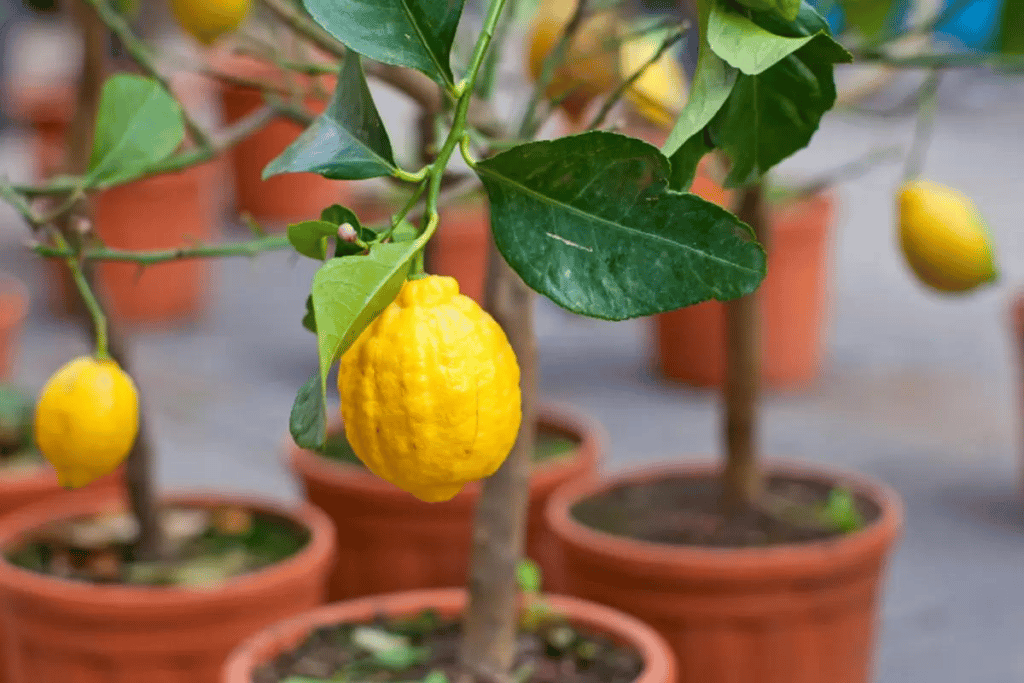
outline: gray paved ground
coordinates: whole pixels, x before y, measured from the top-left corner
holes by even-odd
[[[1019,495],[1017,373],[1010,350],[1005,308],[1024,275],[1024,137],[1024,85],[989,76],[953,76],[946,81],[928,168],[931,178],[957,186],[974,197],[988,217],[999,247],[1001,284],[971,298],[941,299],[923,291],[907,275],[894,248],[892,194],[900,169],[888,165],[841,187],[841,212],[835,236],[832,310],[827,367],[813,389],[765,399],[762,441],[765,453],[843,465],[880,477],[898,489],[906,503],[907,531],[893,564],[886,595],[878,680],[882,683],[1005,683],[1024,679],[1024,590],[1020,582],[1024,543],[1024,503]],[[139,378],[159,448],[161,484],[168,487],[203,485],[292,497],[298,492],[279,461],[291,397],[316,364],[314,340],[298,323],[315,264],[278,254],[217,264],[209,316],[187,330],[142,333],[136,337]],[[578,319],[541,300],[538,305],[543,394],[573,402],[603,421],[611,436],[608,470],[683,457],[709,457],[718,452],[718,403],[715,394],[668,384],[651,371],[647,321],[608,323]],[[0,264],[30,281],[35,297],[17,376],[27,388],[37,389],[54,367],[85,348],[75,329],[49,315],[42,300],[47,287],[40,269],[19,245],[21,226],[6,212],[0,222]],[[785,165],[796,173],[824,170],[876,146],[908,141],[910,123],[839,112],[830,116],[810,148]],[[0,139],[0,164],[17,178],[31,173],[24,138],[11,132]],[[241,236],[237,227],[226,227],[228,238]]]

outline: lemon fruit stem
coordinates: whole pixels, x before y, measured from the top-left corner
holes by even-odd
[[[86,278],[76,255],[66,258],[66,263],[71,273],[72,277],[93,321],[96,345],[95,358],[102,360],[109,358],[108,343],[108,328],[107,319]],[[55,231],[55,240],[59,248],[65,251],[69,251],[69,246],[63,235]]]
[[[941,78],[941,72],[937,69],[933,69],[921,89],[921,100],[910,149],[906,158],[903,175],[904,183],[918,178],[923,171],[926,155],[932,136],[937,105],[937,93]]]

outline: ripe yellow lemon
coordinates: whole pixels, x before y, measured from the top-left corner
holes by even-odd
[[[594,13],[583,20],[568,46],[562,63],[556,66],[553,78],[544,93],[551,100],[561,100],[560,106],[575,125],[580,123],[587,107],[594,98],[612,91],[619,83],[619,41],[620,22],[614,10],[605,10]],[[535,82],[541,79],[544,60],[558,43],[568,22],[575,12],[576,0],[543,0],[534,16],[528,41],[527,60],[529,73]]]
[[[673,127],[686,102],[687,92],[686,76],[677,62],[667,50],[654,62],[650,64],[625,92],[624,96],[642,117],[668,131]],[[651,35],[623,41],[620,52],[621,79],[628,79],[654,57],[661,46],[661,41]]]
[[[252,0],[171,0],[171,6],[175,17],[183,29],[204,45],[212,44],[219,37],[236,29],[249,13]]]
[[[470,298],[459,293],[456,279],[443,276],[427,276],[406,282],[397,298],[374,320],[342,357],[337,380],[346,435],[354,452],[371,472],[426,502],[438,502],[452,499],[467,483],[492,475],[506,458],[516,438],[521,420],[519,369],[514,353],[501,327]]]
[[[918,180],[905,183],[900,190],[898,199],[899,235],[901,247],[910,268],[924,284],[942,292],[964,292],[997,279],[997,271],[990,236],[980,213],[970,198],[951,188],[926,180]]]
[[[113,471],[127,456],[137,436],[139,416],[137,391],[133,381],[113,360],[83,356],[70,361],[58,370],[43,387],[36,409],[34,433],[38,449],[54,468],[60,484],[68,489],[82,487]]]

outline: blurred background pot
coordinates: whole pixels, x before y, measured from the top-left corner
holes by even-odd
[[[285,174],[262,180],[262,173],[265,166],[284,151],[305,128],[301,125],[282,117],[275,119],[259,131],[243,140],[229,151],[234,183],[236,212],[248,212],[257,220],[279,224],[319,218],[322,209],[334,203],[347,204],[351,186],[343,181],[329,180],[312,173]],[[221,81],[219,86],[225,124],[232,124],[265,104],[261,90]],[[283,87],[282,74],[272,65],[242,56],[220,55],[214,62],[215,68],[222,72],[248,80],[265,82]],[[321,113],[327,106],[327,99],[309,97],[304,104],[313,113]],[[331,95],[334,80],[323,77],[318,80],[327,98]],[[302,87],[309,87],[313,79],[299,82]]]
[[[374,596],[327,605],[283,622],[269,626],[246,641],[232,653],[224,669],[221,683],[252,683],[257,668],[296,648],[316,629],[343,624],[358,624],[371,622],[379,616],[394,618],[414,617],[426,610],[435,610],[441,617],[452,618],[461,616],[466,604],[466,592],[461,587],[437,590],[423,590]],[[638,653],[644,664],[643,670],[633,683],[675,683],[671,652],[661,637],[646,625],[618,611],[581,600],[558,595],[544,595],[545,604],[583,633],[603,636]]]
[[[29,305],[29,297],[28,290],[24,283],[13,275],[0,271],[0,381],[6,380],[13,375],[21,336]]]
[[[339,558],[331,578],[329,600],[338,600],[391,591],[464,585],[467,580],[474,512],[479,494],[479,484],[470,484],[451,501],[427,504],[374,475],[361,466],[338,461],[297,447],[288,439],[288,466],[302,483],[306,498],[331,516],[338,531]],[[602,426],[567,406],[545,405],[539,413],[539,432],[569,438],[578,446],[535,465],[531,479],[527,554],[542,567],[545,587],[557,592],[561,586],[561,563],[543,519],[543,506],[551,492],[564,482],[592,475],[603,455],[606,440]],[[333,432],[340,432],[340,423]]]
[[[552,495],[545,510],[547,521],[562,551],[567,593],[623,610],[656,628],[675,651],[680,683],[867,683],[871,682],[881,587],[889,555],[902,529],[902,506],[896,493],[880,482],[825,466],[768,464],[768,475],[791,481],[806,481],[829,489],[841,485],[865,500],[875,513],[862,529],[816,541],[778,543],[767,547],[712,547],[654,542],[601,531],[578,520],[578,507],[615,490],[617,500],[642,500],[666,529],[701,518],[701,509],[687,507],[686,498],[657,508],[642,496],[653,488],[674,481],[706,486],[721,473],[719,464],[683,463],[621,474],[611,479],[568,482]],[[626,513],[606,501],[586,514],[613,520]]]

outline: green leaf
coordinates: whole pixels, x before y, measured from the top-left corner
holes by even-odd
[[[870,39],[878,37],[886,27],[891,17],[894,5],[893,0],[839,0],[840,5],[847,25],[856,30],[865,37]]]
[[[750,9],[758,11],[770,11],[776,13],[789,22],[795,19],[799,11],[801,0],[736,0],[742,5]]]
[[[465,0],[318,0],[303,0],[308,12],[322,27],[351,49],[376,61],[417,69],[449,89],[453,87],[454,80],[450,65],[450,53]]]
[[[643,141],[608,132],[594,131],[578,135],[521,145],[478,163],[476,170],[489,194],[493,235],[501,254],[529,286],[570,311],[597,318],[618,320],[672,310],[711,299],[727,300],[751,293],[765,276],[765,254],[748,227],[727,211],[692,194],[668,190],[669,162],[656,148]]]
[[[708,26],[708,41],[711,48],[717,55],[744,74],[753,75],[762,73],[815,38],[815,34],[790,37],[774,34],[759,26],[746,16],[738,12],[720,0],[711,7]]]
[[[287,229],[287,236],[290,242],[297,252],[310,258],[323,261],[326,257],[330,239],[337,238],[339,224],[320,220],[321,221],[306,221],[295,224],[290,224]]]
[[[374,652],[371,659],[381,667],[394,671],[404,671],[426,661],[431,653],[430,649],[425,647],[401,646]]]
[[[335,226],[335,234],[337,234],[337,227],[346,223],[353,227],[358,237],[364,244],[368,244],[376,240],[378,236],[376,232],[367,227],[362,226],[357,216],[351,209],[336,204],[324,209],[321,213],[321,221],[328,222]],[[334,255],[339,256],[353,255],[365,251],[365,247],[357,243],[344,241],[339,239],[336,243]]]
[[[320,386],[320,376],[315,372],[299,389],[290,414],[289,425],[290,432],[296,444],[302,448],[311,449],[318,449],[322,447],[326,439],[326,407],[323,393]]]
[[[849,54],[828,35],[827,23],[805,2],[797,21],[787,24],[766,13],[753,17],[759,26],[778,36],[789,37],[813,37],[805,45],[759,74],[740,74],[728,99],[708,126],[711,141],[730,156],[731,170],[724,184],[728,187],[742,186],[755,181],[776,164],[808,144],[823,116],[834,104],[836,97],[832,64],[851,60]]]
[[[671,166],[670,185],[673,189],[684,190],[689,190],[694,180],[699,163],[704,156],[715,148],[704,129],[691,137],[671,157]]]
[[[676,123],[661,150],[676,163],[675,154],[694,136],[700,134],[726,102],[736,82],[737,71],[714,53],[706,41],[707,31],[701,32],[701,40],[697,64],[688,99]],[[673,184],[674,189],[683,189],[684,185]]]
[[[334,204],[322,210],[320,219],[323,221],[329,222],[336,226],[339,226],[344,223],[348,223],[356,228],[361,227],[360,221],[354,212],[346,207],[342,206],[338,204]]]
[[[541,571],[539,566],[532,560],[528,558],[524,558],[517,564],[516,571],[516,577],[518,586],[521,591],[527,593],[539,593],[541,588]]]
[[[88,169],[88,178],[91,185],[113,185],[133,177],[172,154],[183,143],[185,132],[181,109],[175,99],[155,80],[131,74],[117,74],[106,81],[103,87],[98,110],[91,157]]]
[[[419,240],[398,243],[372,244],[369,254],[333,258],[321,267],[314,276],[311,288],[311,296],[316,323],[320,364],[321,396],[325,403],[327,375],[331,366],[351,345],[380,312],[395,299],[408,275],[413,257],[423,246]]]
[[[1002,15],[1000,20],[998,38],[998,50],[1005,54],[1024,54],[1024,3],[1019,0],[1004,0]]]
[[[864,522],[856,507],[856,503],[852,492],[845,488],[835,488],[830,493],[824,505],[823,512],[824,517],[831,525],[844,532],[849,533],[863,528]]]
[[[308,295],[306,301],[306,311],[302,319],[302,326],[311,332],[316,333],[316,329],[315,316],[312,303],[312,296]]]
[[[397,172],[391,144],[364,77],[358,56],[350,51],[345,57],[332,99],[327,109],[295,140],[263,170],[263,179],[285,173],[312,172],[328,178],[354,180],[393,175]]]

